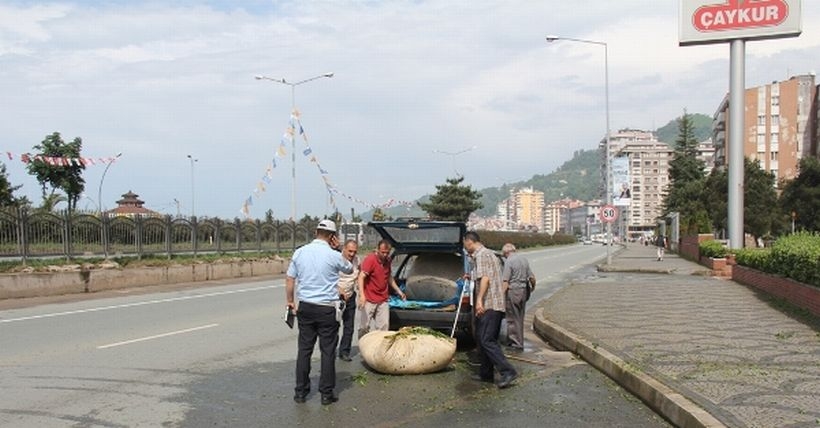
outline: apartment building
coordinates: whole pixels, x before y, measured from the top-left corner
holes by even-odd
[[[745,127],[743,139],[744,156],[757,161],[761,168],[774,174],[778,182],[794,178],[797,174],[799,161],[806,156],[818,156],[818,145],[817,140],[818,128],[817,90],[814,74],[793,76],[788,80],[746,89],[745,94]],[[715,164],[719,167],[728,165],[729,98],[727,93],[716,112],[713,134],[715,149]]]

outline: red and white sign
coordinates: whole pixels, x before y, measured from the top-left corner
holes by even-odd
[[[791,37],[799,35],[801,31],[801,5],[799,0],[726,0],[717,3],[713,0],[681,0],[680,45],[687,45],[724,42],[736,39],[753,39]]]
[[[600,210],[600,217],[602,222],[607,223],[613,223],[618,217],[618,210],[615,206],[611,205],[603,205]]]

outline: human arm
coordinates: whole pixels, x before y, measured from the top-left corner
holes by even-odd
[[[483,276],[479,278],[478,287],[475,306],[475,311],[477,318],[483,315],[485,311],[484,305],[483,304],[484,298],[489,287],[489,277]]]
[[[358,290],[357,301],[357,305],[360,309],[364,308],[366,300],[364,292],[364,284],[367,274],[363,269],[359,274],[357,281]]]
[[[401,290],[394,278],[391,275],[390,280],[390,284],[392,288],[395,292],[401,299],[406,301],[406,297],[405,293]]]
[[[294,294],[295,288],[295,278],[290,276],[286,276],[286,304],[289,309],[293,311],[295,308]]]

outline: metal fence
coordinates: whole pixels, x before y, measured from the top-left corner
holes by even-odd
[[[101,216],[95,213],[64,212],[54,213],[8,208],[0,210],[0,257],[26,259],[32,257],[84,257],[122,255],[134,256],[186,254],[252,251],[291,251],[313,239],[316,222],[266,221],[242,221],[238,219],[227,221],[215,218],[135,216]]]

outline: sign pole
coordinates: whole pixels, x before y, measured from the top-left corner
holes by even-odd
[[[739,39],[730,41],[730,83],[729,106],[728,177],[728,225],[729,247],[733,249],[744,248],[744,167],[745,91],[745,40]]]

